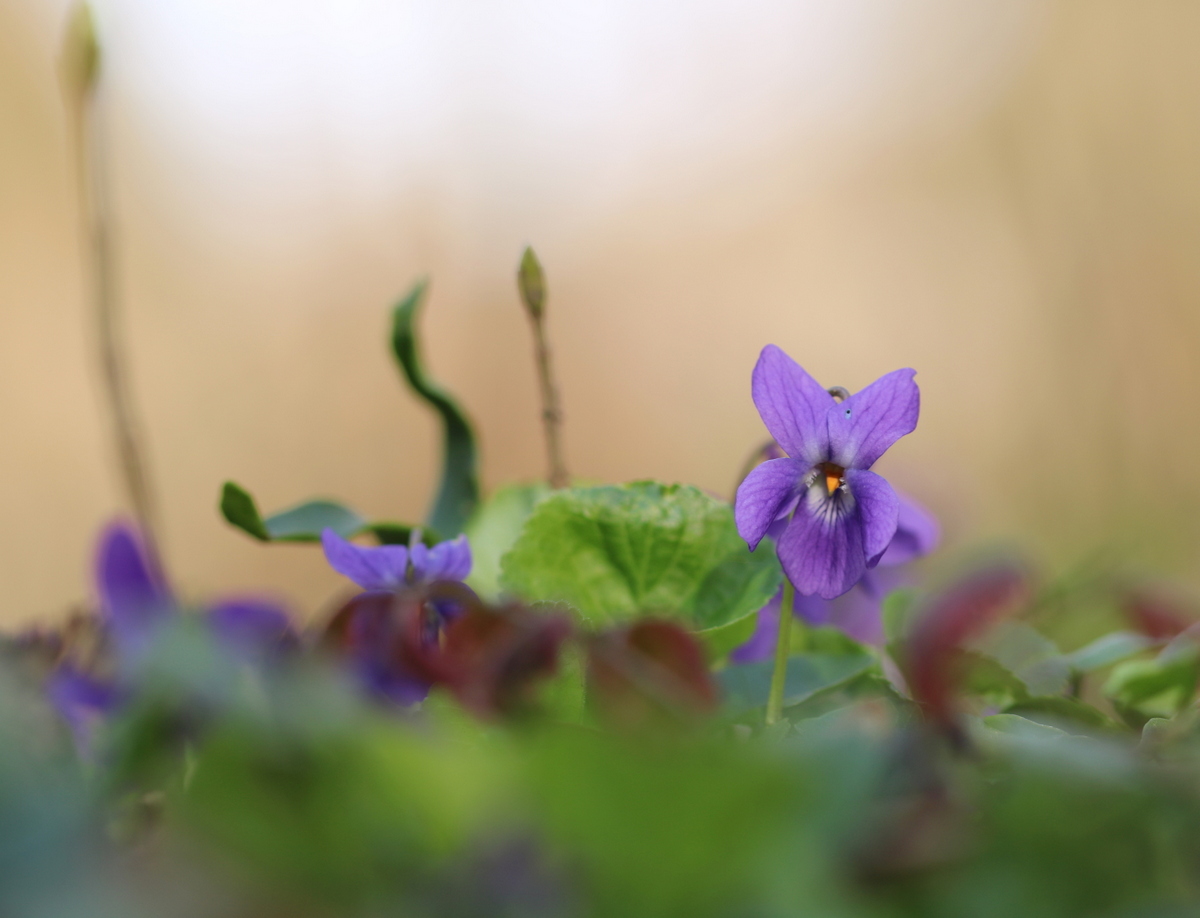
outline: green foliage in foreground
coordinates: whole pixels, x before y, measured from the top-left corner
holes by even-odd
[[[321,657],[298,653],[262,667],[229,660],[186,621],[162,638],[142,668],[136,693],[99,731],[82,761],[43,698],[35,656],[13,644],[0,673],[0,914],[22,918],[245,915],[594,916],[665,918],[964,916],[1161,916],[1194,914],[1200,893],[1200,725],[1191,705],[1136,732],[1092,725],[1066,711],[1040,711],[1041,724],[1016,713],[966,717],[957,743],[922,723],[914,706],[891,687],[871,653],[833,636],[810,631],[811,650],[792,655],[784,722],[763,730],[759,716],[769,674],[760,666],[726,668],[722,710],[703,723],[632,732],[537,715],[509,723],[477,721],[440,692],[407,714],[370,705]],[[1178,696],[1182,649],[1116,678],[1115,698],[1132,709],[1165,684]]]

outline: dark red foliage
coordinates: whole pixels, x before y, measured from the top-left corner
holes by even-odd
[[[573,631],[570,620],[564,614],[537,612],[521,606],[493,607],[479,603],[454,619],[446,629],[440,655],[443,672],[442,680],[465,707],[482,717],[517,716],[529,710],[537,684],[556,674],[561,647]]]
[[[1145,588],[1133,588],[1124,591],[1121,597],[1120,607],[1134,629],[1152,639],[1164,641],[1171,640],[1197,623],[1197,618],[1193,610],[1187,607],[1182,601]]]
[[[685,722],[712,711],[718,705],[717,689],[710,675],[703,650],[694,636],[673,622],[646,619],[590,638],[587,648],[589,695],[598,715],[613,726],[624,729],[637,729],[670,721]]]
[[[571,632],[570,620],[562,614],[536,612],[520,605],[487,606],[470,589],[459,583],[447,581],[400,593],[363,593],[353,599],[334,617],[326,631],[325,643],[361,662],[366,660],[378,684],[444,686],[470,711],[484,718],[519,715],[529,707],[536,684],[556,673],[560,648]],[[394,680],[381,679],[380,673],[395,676]]]
[[[964,643],[983,632],[1027,594],[1028,583],[1024,571],[1014,565],[997,565],[969,575],[934,597],[914,623],[906,642],[902,663],[912,696],[931,719],[949,725],[954,721],[954,700],[962,675],[960,649]]]

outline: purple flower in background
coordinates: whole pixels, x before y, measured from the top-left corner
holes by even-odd
[[[359,682],[373,695],[406,707],[425,699],[432,685],[409,669],[402,651],[405,624],[395,596],[398,591],[419,590],[437,581],[462,581],[470,572],[473,560],[466,535],[427,548],[415,533],[410,545],[359,546],[345,539],[329,528],[321,533],[325,556],[332,568],[364,589],[339,611],[328,631],[337,635],[335,642],[348,656]],[[445,624],[460,612],[457,602],[433,599],[419,602],[431,614],[423,617],[421,640],[435,645]]]
[[[793,613],[812,626],[831,625],[861,643],[880,644],[884,639],[880,607],[888,593],[906,583],[907,577],[903,565],[936,549],[940,536],[940,529],[936,520],[928,511],[910,498],[900,495],[897,533],[874,569],[866,571],[858,583],[843,595],[832,600],[824,600],[814,596],[796,596]],[[750,663],[769,659],[775,651],[782,597],[782,588],[759,613],[755,632],[749,640],[731,653],[730,658],[734,663]]]
[[[332,568],[367,591],[393,591],[406,587],[418,586],[440,580],[462,581],[470,573],[472,562],[471,550],[465,534],[430,548],[415,538],[410,546],[388,545],[369,547],[355,545],[327,527],[322,534],[322,542],[326,558]]]
[[[134,525],[118,520],[103,529],[96,554],[95,579],[101,629],[107,640],[110,659],[100,674],[71,660],[62,661],[51,675],[46,690],[52,703],[70,726],[81,748],[87,750],[95,723],[122,703],[135,683],[140,664],[163,627],[176,620],[181,613],[178,602]],[[245,598],[220,602],[202,612],[215,641],[233,658],[258,661],[295,641],[288,613],[269,601]]]
[[[769,344],[761,354],[752,376],[752,397],[766,426],[788,456],[758,465],[739,486],[734,507],[739,531],[752,551],[778,520],[788,520],[777,540],[777,552],[786,575],[800,595],[833,599],[847,592],[877,563],[896,535],[900,510],[899,499],[885,479],[868,470],[896,440],[915,429],[919,412],[919,393],[910,368],[891,372],[840,403],[780,348]]]

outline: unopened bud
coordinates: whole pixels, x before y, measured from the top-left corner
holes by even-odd
[[[545,286],[544,277],[540,263],[531,246],[527,247],[523,254],[518,273],[518,283],[520,292],[527,309],[535,320],[540,320],[543,313],[545,297]]]
[[[101,55],[93,14],[90,6],[87,2],[76,4],[70,12],[65,31],[60,55],[60,77],[63,89],[70,103],[82,106],[94,89],[100,69]]]

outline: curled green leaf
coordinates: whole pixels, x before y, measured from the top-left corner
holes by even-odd
[[[409,384],[416,394],[431,405],[440,415],[443,423],[444,445],[442,477],[433,506],[428,516],[428,524],[449,538],[461,533],[479,501],[476,439],[471,425],[463,411],[449,394],[428,377],[421,359],[415,324],[416,316],[427,286],[422,280],[396,306],[393,313],[392,349]]]

